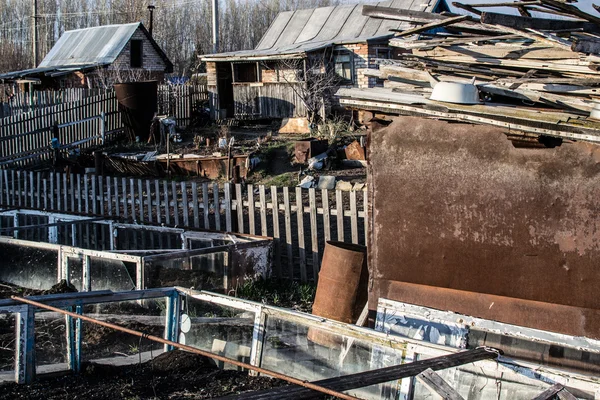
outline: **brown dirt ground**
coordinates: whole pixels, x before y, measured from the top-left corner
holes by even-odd
[[[218,369],[210,360],[205,357],[181,351],[172,351],[158,356],[151,361],[130,366],[116,367],[88,363],[83,365],[81,374],[41,379],[31,385],[19,385],[12,383],[0,385],[0,399],[27,399],[31,400],[74,399],[128,399],[132,400],[153,399],[204,399],[281,386],[286,382],[264,377],[251,377],[245,372]]]

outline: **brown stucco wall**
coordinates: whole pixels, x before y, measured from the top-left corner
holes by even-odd
[[[600,212],[600,146],[583,143],[566,143],[554,149],[515,149],[500,128],[445,122],[414,117],[399,117],[388,127],[369,134],[369,183],[370,211],[369,262],[372,282],[369,306],[374,309],[378,296],[391,296],[402,302],[405,291],[390,288],[390,282],[397,281],[587,309],[588,318],[591,310],[600,310]],[[563,321],[556,320],[554,326],[536,324],[535,313],[504,315],[493,314],[467,296],[460,306],[460,312],[485,318],[489,316],[510,323],[560,331]],[[423,292],[422,305],[428,305],[428,296]],[[452,309],[452,301],[442,306]],[[600,337],[600,332],[592,332],[592,336]],[[434,303],[442,304],[438,297]]]

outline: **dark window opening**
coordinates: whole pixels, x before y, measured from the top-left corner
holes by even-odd
[[[390,59],[391,57],[391,49],[389,48],[376,48],[375,51],[377,60],[378,59]]]
[[[259,82],[258,75],[258,70],[257,63],[240,63],[238,64],[234,64],[234,82],[249,82],[247,83],[255,82]]]
[[[334,54],[334,69],[336,74],[342,79],[342,83],[353,83],[353,54],[348,52]]]
[[[130,66],[133,68],[141,68],[143,63],[143,56],[142,54],[143,44],[142,40],[132,40],[130,43]]]

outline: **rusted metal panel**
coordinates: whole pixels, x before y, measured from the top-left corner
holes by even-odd
[[[347,159],[350,160],[366,160],[365,150],[360,144],[358,141],[354,141],[345,148],[345,154]]]
[[[296,162],[301,163],[306,163],[310,158],[325,152],[328,150],[329,145],[327,140],[305,139],[303,140],[295,141],[295,156]]]
[[[443,122],[415,117],[398,117],[390,126],[369,134],[369,198],[374,212],[370,212],[369,265],[373,282],[370,295],[371,310],[381,293],[382,281],[397,281],[525,300],[581,308],[582,321],[579,325],[586,335],[600,338],[600,326],[589,321],[583,309],[600,310],[600,297],[596,294],[600,283],[600,268],[596,260],[600,257],[600,182],[597,177],[600,170],[600,146],[583,143],[567,143],[555,148],[515,148],[500,128]],[[503,314],[503,322],[560,332],[571,329],[576,319],[556,314],[555,318],[547,319],[543,312],[548,305],[543,305],[537,313],[510,312]],[[463,313],[486,318],[482,308],[475,307],[465,293],[460,304],[448,303],[450,307],[460,306]],[[398,292],[388,298],[407,302]],[[425,295],[415,296],[414,301],[426,302]]]

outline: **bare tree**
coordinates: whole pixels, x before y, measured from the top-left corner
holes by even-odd
[[[280,79],[287,83],[297,96],[301,100],[307,111],[308,120],[311,125],[325,119],[327,112],[331,107],[333,95],[339,86],[341,81],[340,76],[335,73],[331,52],[326,50],[321,53],[315,53],[303,59],[284,59],[279,61],[277,66]],[[269,64],[263,64],[267,69]]]

